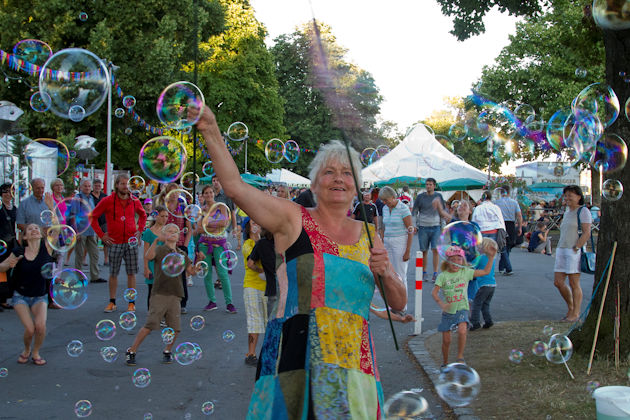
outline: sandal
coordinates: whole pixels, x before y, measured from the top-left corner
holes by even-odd
[[[456,359],[456,361],[457,363],[466,364],[465,359],[461,358],[460,358]]]
[[[22,354],[19,355],[17,362],[20,364],[24,364],[28,363],[30,355],[30,352],[29,355],[25,356]]]
[[[33,364],[37,365],[38,366],[42,366],[46,364],[48,362],[42,358],[41,357],[37,358],[33,357],[32,360]]]

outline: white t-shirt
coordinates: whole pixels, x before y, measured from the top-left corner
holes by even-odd
[[[471,220],[479,225],[481,232],[498,229],[505,229],[505,225],[501,209],[496,205],[490,201],[484,201],[474,209]]]
[[[578,220],[577,216],[579,210],[580,223],[592,223],[592,219],[590,211],[585,207],[579,207],[572,211],[567,208],[564,214],[560,227],[560,237],[557,248],[573,248],[576,244],[579,237],[578,230]]]

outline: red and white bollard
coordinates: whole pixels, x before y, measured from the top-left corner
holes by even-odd
[[[416,320],[414,324],[414,335],[418,335],[422,333],[422,329],[421,328],[423,319],[422,316],[422,294],[423,272],[423,255],[421,251],[417,251],[416,257],[415,288],[415,312],[414,316]]]

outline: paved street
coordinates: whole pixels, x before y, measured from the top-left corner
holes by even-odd
[[[98,341],[94,333],[96,323],[104,318],[118,321],[121,311],[105,315],[102,311],[107,301],[107,284],[91,284],[87,303],[75,310],[48,310],[48,334],[41,353],[48,362],[47,366],[17,365],[16,360],[21,348],[22,327],[12,310],[0,314],[0,367],[8,368],[8,376],[0,379],[0,419],[74,419],[74,403],[84,399],[92,402],[92,419],[143,419],[144,413],[152,413],[154,419],[205,418],[200,409],[205,401],[214,401],[215,410],[211,418],[228,419],[243,419],[246,413],[256,370],[244,364],[247,335],[242,300],[243,265],[240,261],[231,278],[235,304],[239,311],[236,315],[226,314],[222,293],[218,291],[219,310],[211,312],[201,311],[207,300],[201,280],[195,278],[195,285],[189,289],[188,315],[182,315],[182,332],[177,342],[189,341],[199,343],[203,350],[203,358],[189,366],[161,364],[162,345],[158,331],[149,336],[138,352],[136,368],[124,365],[124,351],[132,342],[135,334],[146,319],[146,286],[139,277],[137,307],[138,325],[130,334],[118,327],[115,338],[107,342]],[[553,258],[514,249],[512,260],[516,274],[510,277],[497,276],[498,288],[492,303],[492,310],[496,320],[560,319],[564,314],[563,303],[552,283]],[[386,398],[401,390],[424,388],[423,394],[429,401],[434,418],[447,418],[426,377],[417,364],[405,351],[404,344],[413,330],[412,324],[394,324],[401,350],[395,351],[387,321],[375,318],[371,321],[376,344],[376,355]],[[425,284],[423,330],[437,328],[440,312],[430,296],[431,284]],[[151,371],[151,384],[145,388],[136,388],[131,381],[133,370],[144,367]],[[117,346],[120,355],[114,363],[107,363],[99,356],[99,349],[105,345]],[[82,340],[85,352],[77,358],[70,358],[66,352],[66,345],[73,339]],[[201,314],[206,318],[206,327],[197,333],[189,327],[190,317]],[[592,276],[582,275],[585,298],[591,294]],[[229,329],[237,335],[229,344],[222,340],[222,333]],[[413,261],[409,269],[408,283],[411,292],[414,284]],[[413,295],[410,294],[409,311],[413,313]],[[101,267],[101,277],[107,277],[107,267]],[[124,302],[119,292],[118,307],[123,307]],[[413,256],[418,247],[414,239]],[[126,287],[119,284],[120,293]]]

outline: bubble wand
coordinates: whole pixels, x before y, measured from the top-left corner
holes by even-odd
[[[349,100],[338,93],[335,84],[331,75],[326,54],[325,54],[318,25],[313,13],[313,19],[314,41],[315,45],[311,44],[314,71],[316,80],[330,109],[336,111],[332,117],[340,131],[346,150],[354,182],[360,209],[368,238],[370,248],[373,248],[373,243],[368,224],[365,209],[361,195],[356,173],[351,156],[349,142],[344,129],[349,123],[357,127],[360,123]],[[381,276],[377,274],[377,279],[379,284],[386,310],[388,319],[396,350],[400,350],[397,340],[393,324],[385,290]]]

